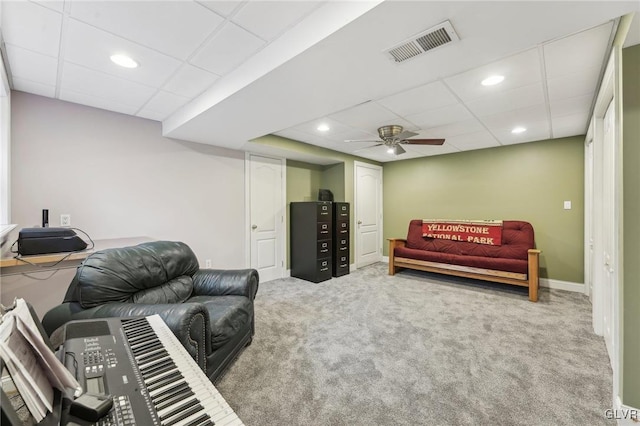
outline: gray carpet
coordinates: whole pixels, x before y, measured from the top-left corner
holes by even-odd
[[[415,271],[404,271],[393,277],[387,276],[387,264],[379,263],[356,271],[349,275],[316,284],[293,278],[283,279],[261,284],[256,300],[256,334],[252,345],[247,348],[216,386],[246,425],[587,425],[608,424],[603,412],[611,406],[612,376],[603,339],[593,334],[591,323],[591,307],[585,295],[541,288],[539,303],[528,302],[526,289],[447,277]]]

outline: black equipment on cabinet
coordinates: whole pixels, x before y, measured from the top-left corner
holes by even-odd
[[[332,275],[332,203],[325,201],[314,201],[310,202],[291,202],[290,207],[290,242],[291,276],[317,283],[330,279]]]
[[[350,233],[350,208],[349,203],[343,202],[333,202],[333,209],[334,224],[333,233],[333,253],[332,276],[338,277],[349,274],[350,250],[349,251]]]

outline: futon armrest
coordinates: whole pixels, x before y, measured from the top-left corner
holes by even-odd
[[[258,272],[254,269],[232,270],[222,270],[205,269],[197,271],[193,276],[194,294],[197,295],[214,296],[231,295],[237,295],[244,296],[252,300],[254,299],[258,289],[259,279]]]

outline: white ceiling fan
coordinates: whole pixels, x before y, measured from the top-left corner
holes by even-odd
[[[345,142],[379,142],[370,148],[383,145],[389,148],[389,152],[398,155],[405,153],[406,151],[400,144],[431,145],[442,145],[446,139],[407,139],[411,137],[419,134],[411,131],[403,131],[403,127],[398,125],[388,125],[378,128],[378,133],[381,140],[345,140]]]

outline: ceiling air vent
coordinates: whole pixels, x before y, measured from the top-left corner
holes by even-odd
[[[422,54],[426,52],[454,41],[460,40],[449,21],[446,21],[438,25],[420,33],[385,51],[396,63],[399,63]]]

